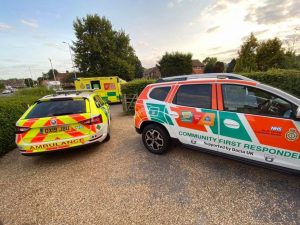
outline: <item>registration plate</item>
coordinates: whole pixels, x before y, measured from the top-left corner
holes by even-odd
[[[42,134],[56,133],[59,132],[65,132],[70,130],[70,126],[61,126],[57,127],[52,127],[42,128],[41,131]]]

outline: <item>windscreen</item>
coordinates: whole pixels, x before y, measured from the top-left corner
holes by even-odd
[[[75,114],[86,113],[86,104],[84,99],[56,99],[54,100],[38,102],[36,105],[29,113],[26,117],[26,119],[37,118],[48,117],[66,115]]]

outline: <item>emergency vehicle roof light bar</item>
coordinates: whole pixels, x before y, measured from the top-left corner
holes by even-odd
[[[229,73],[207,73],[205,74],[197,74],[187,75],[175,76],[163,78],[157,80],[157,83],[165,82],[180,81],[189,80],[200,79],[198,80],[205,79],[228,79],[243,80],[247,81],[258,82],[254,80],[241,75]]]
[[[90,89],[86,90],[87,89],[84,89],[80,90],[70,90],[56,91],[56,95],[61,94],[66,94],[64,95],[71,94],[79,94],[85,92],[92,92],[96,91],[94,89]]]

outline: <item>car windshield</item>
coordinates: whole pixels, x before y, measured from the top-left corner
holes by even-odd
[[[62,99],[64,100],[59,99],[61,100],[56,100],[44,101],[38,102],[36,105],[29,113],[26,117],[26,119],[37,118],[56,116],[65,115],[76,114],[85,113],[86,111],[86,107],[85,100],[83,99],[75,99],[77,100],[71,99]]]

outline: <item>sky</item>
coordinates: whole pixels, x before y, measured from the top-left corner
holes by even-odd
[[[45,73],[51,68],[49,58],[51,58],[54,68],[61,72],[73,70],[68,44],[61,43],[76,41],[73,28],[73,22],[77,17],[81,18],[89,14],[96,14],[107,17],[112,23],[115,30],[123,29],[130,37],[131,43],[145,68],[153,67],[164,53],[178,51],[186,53],[192,53],[194,59],[203,60],[206,56],[215,57],[227,63],[233,58],[237,56],[238,49],[247,36],[253,32],[260,41],[277,36],[284,42],[285,46],[294,44],[294,49],[300,54],[300,0],[294,0],[169,0],[69,0],[0,0],[0,79],[33,77],[35,79]]]

